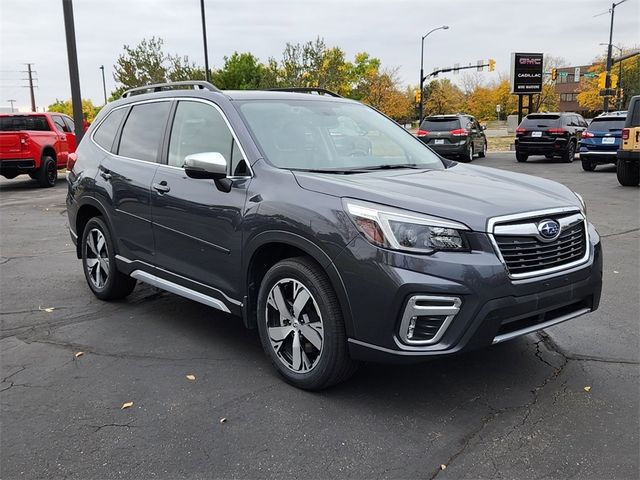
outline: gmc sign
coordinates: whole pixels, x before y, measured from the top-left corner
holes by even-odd
[[[512,53],[511,60],[510,82],[511,88],[511,93],[520,95],[538,93],[542,92],[543,68],[543,53]]]

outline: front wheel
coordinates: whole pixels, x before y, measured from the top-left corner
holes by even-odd
[[[272,363],[285,380],[297,387],[310,390],[319,390],[341,382],[355,372],[357,365],[348,355],[343,315],[335,293],[325,273],[312,261],[303,257],[284,260],[274,265],[266,274],[261,284],[258,297],[258,328],[262,346]]]
[[[623,160],[618,160],[616,169],[617,173],[617,177],[620,185],[625,186],[638,186],[640,182],[640,170],[638,162],[627,162]]]
[[[136,284],[136,280],[118,271],[116,265],[114,244],[108,227],[101,217],[93,217],[87,223],[83,233],[81,246],[83,270],[89,287],[97,298],[104,300],[112,300],[124,298],[132,292]]]

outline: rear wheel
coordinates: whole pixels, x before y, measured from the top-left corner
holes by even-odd
[[[42,159],[41,166],[37,174],[37,179],[40,187],[46,188],[55,186],[57,178],[57,168],[54,158],[45,155]]]
[[[484,158],[486,157],[487,149],[487,142],[485,141],[483,145],[483,149],[482,150],[479,154],[479,158]]]
[[[516,151],[516,160],[521,163],[526,162],[528,158],[528,155],[520,152]]]
[[[568,163],[569,163],[573,162],[575,155],[576,148],[575,143],[571,142],[570,141],[565,152],[562,157],[563,162]]]
[[[335,293],[326,275],[316,264],[303,256],[281,261],[272,267],[266,274],[261,284],[258,299],[258,329],[263,348],[277,370],[287,382],[304,389],[318,390],[343,381],[355,371],[357,364],[349,358],[343,316]]]
[[[550,159],[551,159],[555,156],[552,154],[545,154],[545,158]]]
[[[103,300],[112,300],[124,298],[131,293],[136,284],[136,280],[118,271],[116,265],[114,245],[108,227],[101,217],[93,217],[86,224],[82,238],[82,261],[85,277],[90,288],[96,297]]]
[[[39,172],[37,171],[33,171],[28,174],[31,179],[36,180],[38,179],[38,176]]]
[[[583,170],[586,171],[594,171],[596,167],[597,164],[593,161],[586,158],[581,158],[581,162]]]
[[[474,144],[470,143],[467,148],[465,152],[465,153],[460,156],[460,161],[463,162],[471,162],[473,159],[473,145]]]
[[[627,162],[623,160],[618,160],[617,165],[617,176],[619,183],[623,186],[638,186],[640,182],[639,166],[638,162]]]

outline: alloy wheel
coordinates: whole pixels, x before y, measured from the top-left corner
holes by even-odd
[[[95,288],[102,289],[109,279],[109,255],[105,237],[102,231],[96,228],[89,230],[85,244],[85,250],[86,266],[89,278]]]
[[[267,298],[265,315],[270,345],[280,362],[290,370],[298,374],[310,372],[318,363],[323,351],[324,335],[323,320],[317,302],[311,293],[300,281],[290,278],[285,278],[274,284],[269,293]]]

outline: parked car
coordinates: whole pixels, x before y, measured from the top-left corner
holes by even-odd
[[[543,155],[547,158],[559,157],[565,162],[573,162],[581,135],[588,125],[582,116],[576,113],[563,112],[561,113],[536,113],[527,115],[522,121],[516,130],[515,146],[517,162],[526,162],[530,155]]]
[[[585,171],[594,171],[597,165],[606,164],[615,164],[617,161],[617,151],[621,143],[622,129],[624,125],[626,117],[626,111],[615,111],[617,112],[604,113],[593,119],[586,130],[582,132],[580,142],[580,156],[582,167]]]
[[[125,92],[124,98],[105,106],[79,145],[77,159],[68,174],[67,210],[70,232],[90,290],[101,300],[126,298],[138,280],[241,317],[247,327],[257,328],[265,353],[285,380],[303,389],[320,389],[341,381],[353,373],[359,360],[417,361],[499,343],[597,310],[601,291],[602,257],[598,233],[588,221],[582,197],[560,184],[537,177],[467,165],[441,158],[400,126],[368,106],[338,96],[278,91],[221,91],[204,81],[142,87]],[[355,156],[334,147],[332,132],[345,122],[359,126],[354,135],[371,141],[372,150]]]
[[[424,117],[416,136],[437,153],[446,157],[455,157],[464,162],[471,162],[476,154],[480,157],[485,157],[487,149],[487,141],[484,129],[473,116],[462,114],[455,114],[451,115],[439,115]]]
[[[53,187],[56,182],[58,169],[66,167],[69,154],[75,152],[76,142],[73,120],[64,114],[50,113],[15,113],[11,114],[0,114],[0,174],[6,178],[12,179],[21,174],[27,174],[42,187]]]
[[[630,101],[624,127],[621,134],[622,144],[617,153],[617,177],[620,184],[624,186],[638,186],[640,182],[639,165],[640,167],[640,96],[634,96]]]

